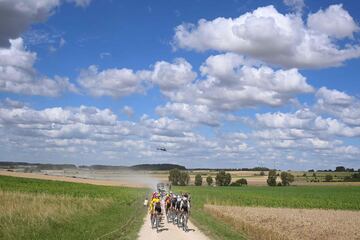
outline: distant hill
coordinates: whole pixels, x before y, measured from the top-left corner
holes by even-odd
[[[37,170],[53,170],[72,169],[76,169],[77,167],[76,165],[72,164],[47,164],[37,163],[17,162],[0,162],[0,168],[6,168],[4,169],[11,168],[33,168]]]
[[[264,167],[255,167],[253,168],[191,168],[187,170],[190,170],[195,171],[199,170],[208,171],[222,171],[220,170],[229,171],[268,171],[271,169]]]
[[[129,167],[133,170],[169,170],[177,168],[177,169],[182,170],[186,170],[186,167],[181,165],[173,164],[138,164],[140,165],[136,165]]]
[[[79,168],[88,168],[94,170],[129,170],[129,167],[125,166],[120,166],[104,165],[93,165],[89,166],[79,166]]]
[[[0,162],[0,168],[7,169],[18,168],[31,169],[35,171],[46,170],[52,170],[75,169],[80,169],[103,170],[150,170],[148,171],[157,170],[170,170],[176,168],[182,170],[186,170],[185,166],[174,164],[142,164],[131,166],[124,166],[102,165],[89,165],[91,166],[83,165],[77,166],[73,164],[46,164],[38,163],[16,162]]]

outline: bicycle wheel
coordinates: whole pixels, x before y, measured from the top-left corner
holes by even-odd
[[[187,227],[188,218],[188,214],[184,214],[183,223],[183,229],[186,233],[188,230],[188,225]]]

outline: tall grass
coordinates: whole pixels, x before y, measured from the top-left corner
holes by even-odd
[[[99,186],[83,184],[9,177],[0,176],[0,239],[95,239],[104,236],[102,239],[134,239],[142,224],[143,218],[146,212],[142,206],[142,200],[147,189],[135,189],[131,188]]]

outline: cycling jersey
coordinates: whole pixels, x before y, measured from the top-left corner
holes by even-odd
[[[160,209],[160,213],[161,211],[160,199],[158,198],[153,198],[151,201],[150,205],[149,206],[149,212],[152,213],[153,213],[154,209],[155,210],[159,212],[159,207]]]
[[[188,199],[184,200],[182,200],[180,205],[180,209],[186,212],[188,212],[190,208],[190,201],[189,203]]]

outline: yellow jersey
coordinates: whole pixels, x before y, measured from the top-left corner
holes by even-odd
[[[158,198],[153,198],[150,203],[149,207],[149,211],[150,213],[154,211],[155,209],[155,207],[156,203],[160,202],[160,199]]]

